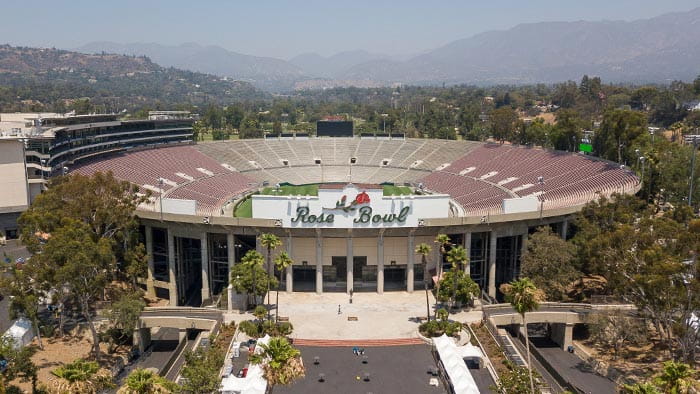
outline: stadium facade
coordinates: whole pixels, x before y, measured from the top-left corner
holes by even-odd
[[[227,289],[231,269],[249,249],[266,253],[258,239],[261,233],[275,233],[284,243],[276,252],[286,250],[295,262],[286,272],[276,273],[284,290],[309,292],[412,291],[433,285],[439,253],[434,241],[436,234],[448,234],[453,245],[464,245],[470,259],[465,269],[481,288],[485,297],[499,297],[498,286],[517,277],[528,235],[540,226],[549,225],[563,237],[569,236],[569,220],[585,203],[613,193],[637,193],[640,180],[626,168],[588,156],[505,144],[371,136],[323,138],[296,136],[193,144],[190,119],[162,119],[139,123],[119,122],[116,118],[59,126],[74,134],[61,140],[71,148],[52,142],[44,147],[44,177],[68,167],[70,173],[91,174],[98,171],[110,171],[118,178],[135,184],[151,198],[136,211],[149,257],[148,277],[143,284],[149,293],[169,299],[171,305],[199,305]],[[426,266],[414,248],[422,242],[433,246]],[[32,140],[20,143],[25,158]],[[4,138],[17,148],[18,138]],[[33,168],[27,158],[24,171]]]
[[[0,186],[0,236],[17,237],[17,218],[45,188],[47,178],[57,174],[63,174],[82,161],[94,157],[127,150],[150,148],[165,144],[192,143],[192,118],[188,112],[168,111],[157,111],[149,114],[149,120],[118,120],[118,116],[113,114],[85,115],[50,113],[0,113]]]

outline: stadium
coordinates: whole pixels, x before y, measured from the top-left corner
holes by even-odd
[[[412,291],[423,288],[435,274],[438,250],[433,241],[437,234],[448,234],[453,244],[465,246],[471,261],[466,267],[486,298],[499,298],[498,286],[517,277],[528,234],[543,225],[549,225],[563,237],[567,237],[569,220],[587,202],[616,193],[632,194],[639,190],[639,180],[629,169],[590,156],[505,144],[406,138],[399,136],[320,137],[281,135],[273,138],[196,143],[188,142],[165,146],[144,146],[76,162],[70,172],[85,174],[110,171],[118,178],[132,183],[151,194],[149,203],[140,206],[137,213],[149,257],[148,292],[170,300],[170,305],[193,305],[205,302],[226,288],[231,267],[250,249],[265,251],[256,238],[262,233],[275,233],[295,263],[282,276],[281,287],[290,292],[359,292]],[[424,267],[414,249],[420,242],[433,245],[433,254]]]

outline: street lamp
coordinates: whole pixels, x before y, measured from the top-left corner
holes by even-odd
[[[383,119],[383,133],[386,134],[386,119],[388,116],[389,115],[385,113],[381,114],[381,115]]]
[[[158,178],[159,192],[159,200],[160,216],[160,220],[163,221],[163,209],[162,205],[163,195],[163,188],[164,180],[162,177]]]

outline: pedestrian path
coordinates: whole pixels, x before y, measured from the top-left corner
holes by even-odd
[[[295,338],[294,343],[295,346],[323,347],[377,347],[394,346],[417,345],[425,343],[421,338],[414,338],[377,339],[364,339],[342,340],[305,339]]]

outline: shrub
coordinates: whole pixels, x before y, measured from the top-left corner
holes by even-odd
[[[459,322],[453,322],[446,320],[432,320],[427,322],[423,323],[419,326],[419,330],[421,334],[427,337],[438,337],[446,333],[449,336],[455,336],[460,332],[462,328],[462,324]]]
[[[287,336],[291,334],[293,330],[292,324],[288,322],[282,322],[278,323],[267,321],[261,323],[249,320],[247,321],[242,321],[239,325],[239,329],[251,338],[257,338],[262,337],[266,334],[273,336]]]
[[[239,329],[243,332],[250,337],[255,338],[259,337],[259,332],[258,325],[256,324],[252,321],[242,321],[239,325]]]

